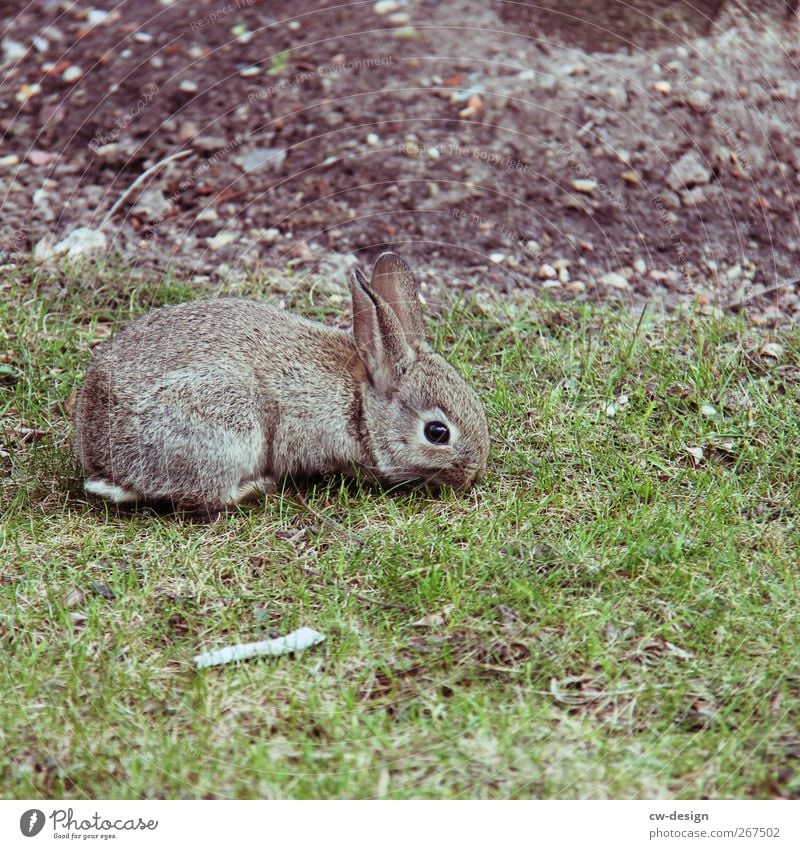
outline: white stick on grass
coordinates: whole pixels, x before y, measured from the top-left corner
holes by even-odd
[[[262,656],[276,656],[303,650],[320,643],[325,640],[325,636],[308,627],[303,627],[284,636],[274,639],[257,642],[240,644],[197,655],[194,659],[198,669],[239,661]]]

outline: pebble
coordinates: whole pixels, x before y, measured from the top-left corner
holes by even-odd
[[[256,65],[252,65],[239,70],[239,76],[246,78],[255,76],[261,73],[261,68]]]
[[[15,63],[24,57],[27,52],[27,47],[23,44],[6,36],[0,43],[3,51],[3,64],[11,64]]]
[[[606,104],[617,110],[620,110],[626,107],[628,102],[628,95],[626,90],[621,86],[611,86],[606,93]]]
[[[409,23],[411,19],[409,14],[406,12],[399,12],[389,15],[388,19],[391,24],[400,26],[401,25],[405,25]]]
[[[371,146],[375,146],[375,145],[379,144],[380,140],[379,136],[374,133],[369,133],[366,138],[366,143]]]
[[[524,249],[526,254],[532,257],[538,257],[541,253],[541,247],[539,243],[535,240],[528,240],[525,244]]]
[[[313,256],[311,249],[307,242],[303,241],[300,241],[290,249],[290,255],[295,258],[302,261],[310,261]]]
[[[640,274],[644,274],[647,270],[647,266],[645,260],[641,258],[634,259],[633,267],[636,272]]]
[[[66,255],[68,259],[74,260],[104,251],[107,245],[106,234],[99,230],[83,227],[75,230],[53,246],[51,256]]]
[[[688,151],[673,165],[667,177],[667,185],[676,192],[682,189],[707,184],[711,181],[712,173],[698,154],[694,151]]]
[[[199,87],[197,83],[193,80],[182,80],[178,87],[180,91],[185,92],[183,93],[193,94],[199,91]]]
[[[557,277],[557,272],[555,268],[551,265],[545,263],[540,266],[537,273],[539,278],[543,280],[548,279],[553,279]]]
[[[142,193],[133,207],[131,211],[133,215],[141,219],[149,222],[160,221],[168,212],[171,205],[160,188],[149,188]]]
[[[39,166],[47,165],[55,158],[53,154],[45,151],[35,150],[30,150],[27,155],[27,159],[31,164]]]
[[[662,94],[669,95],[672,91],[672,86],[668,81],[662,80],[654,83],[653,88],[658,92]]]
[[[581,281],[577,280],[579,281],[574,281],[568,284],[567,290],[573,293],[578,294],[585,292],[586,288],[585,284]]]
[[[610,272],[603,275],[600,279],[600,283],[611,288],[622,290],[627,290],[629,286],[627,279],[622,274],[615,272]]]
[[[238,155],[235,159],[236,163],[246,172],[252,172],[267,166],[276,170],[280,168],[286,157],[286,151],[281,148],[255,148]]]
[[[238,239],[238,233],[227,231],[222,231],[212,237],[210,237],[206,240],[208,245],[212,250],[216,250],[233,243]]]
[[[64,71],[62,75],[62,80],[66,83],[70,84],[79,80],[83,75],[82,69],[76,65],[69,65]]]
[[[498,264],[502,264],[506,258],[505,254],[500,252],[496,252],[489,255],[489,259],[494,263]]]
[[[199,131],[198,125],[192,121],[187,120],[180,123],[178,133],[178,137],[181,142],[185,142],[191,139],[197,135]]]
[[[218,214],[213,207],[208,207],[197,214],[196,219],[198,221],[213,221],[219,218]]]
[[[599,184],[596,181],[591,179],[577,179],[572,181],[572,187],[577,191],[586,194],[592,194]]]
[[[379,15],[387,15],[398,11],[402,6],[402,4],[396,0],[378,0],[373,7],[375,13]]]
[[[0,158],[0,167],[10,167],[19,164],[20,160],[18,154],[9,154]]]

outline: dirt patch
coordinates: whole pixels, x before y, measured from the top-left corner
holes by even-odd
[[[648,300],[667,307],[694,299],[709,309],[745,306],[759,322],[793,321],[800,312],[795,276],[800,245],[796,212],[800,152],[797,26],[782,0],[744,5],[713,0],[669,3],[580,0],[561,12],[561,4],[417,0],[342,5],[223,0],[68,3],[38,0],[19,12],[12,3],[0,3],[10,24],[0,41],[4,52],[0,165],[5,263],[22,262],[36,243],[79,226],[94,226],[145,167],[186,146],[194,156],[172,164],[121,205],[109,234],[128,264],[164,268],[171,263],[183,274],[210,281],[274,266],[341,269],[391,247],[408,256],[431,286],[543,290],[555,298]]]

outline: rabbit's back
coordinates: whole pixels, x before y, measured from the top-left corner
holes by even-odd
[[[181,504],[224,504],[239,498],[242,485],[304,469],[306,456],[324,468],[327,458],[314,455],[315,423],[326,419],[319,411],[345,409],[352,389],[343,377],[354,356],[349,335],[265,304],[234,297],[186,303],[158,309],[140,318],[95,351],[75,410],[76,450],[95,485],[86,487],[117,501],[166,498]],[[306,420],[306,432],[300,435],[291,423]]]

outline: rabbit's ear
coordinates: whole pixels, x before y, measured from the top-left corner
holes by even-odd
[[[380,255],[374,267],[370,284],[370,289],[387,303],[397,318],[410,345],[419,349],[426,347],[426,330],[419,298],[419,287],[410,268],[400,256],[390,251]]]
[[[357,269],[352,276],[350,283],[353,305],[353,332],[358,353],[374,383],[386,387],[391,387],[413,358],[414,353],[407,340],[403,328],[394,312],[381,296],[374,292],[361,271]]]

